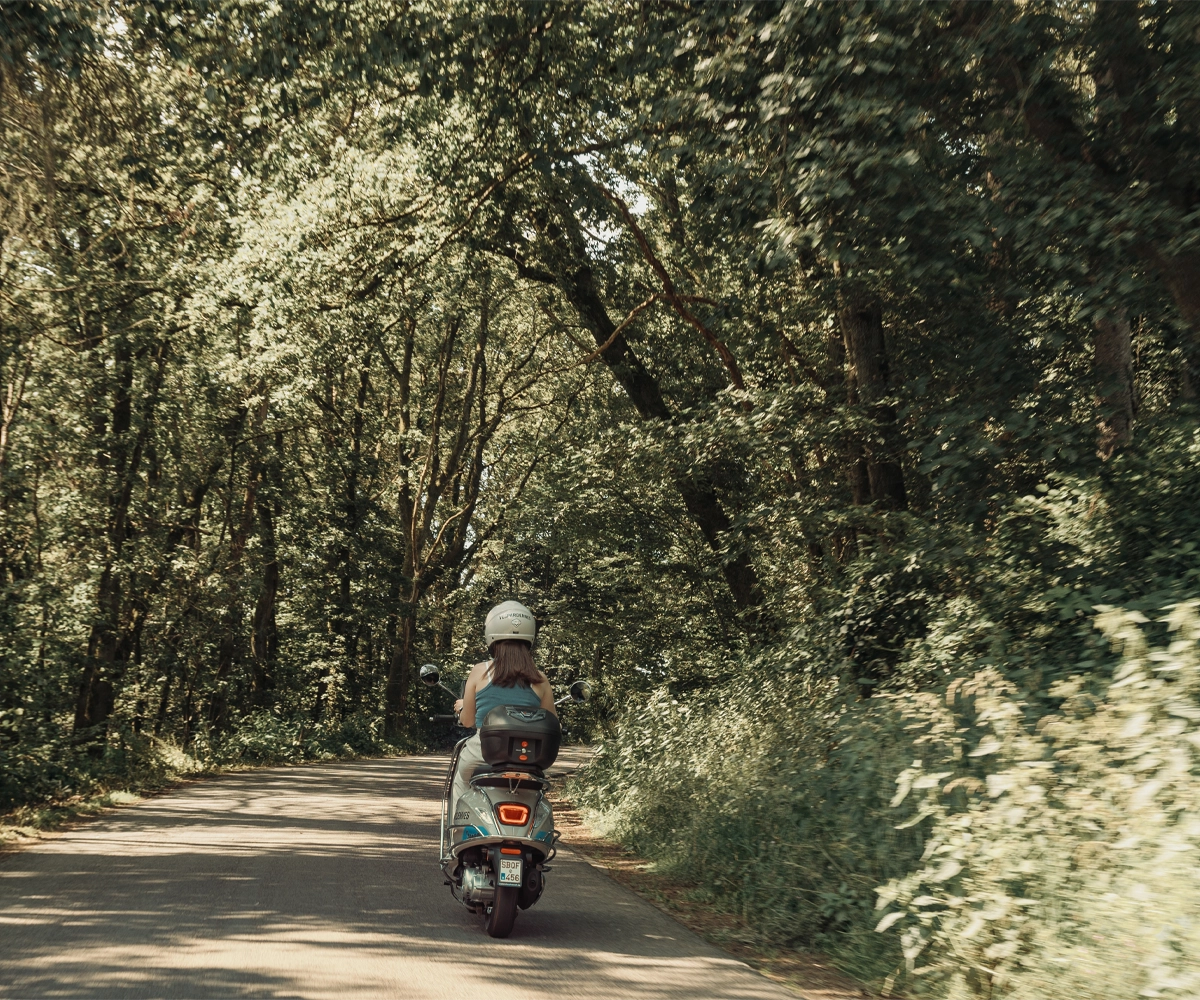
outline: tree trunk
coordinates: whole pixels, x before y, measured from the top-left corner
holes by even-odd
[[[1106,462],[1120,449],[1131,443],[1136,407],[1133,378],[1131,328],[1128,320],[1123,317],[1116,319],[1108,318],[1097,320],[1094,341],[1094,375],[1098,397],[1097,416],[1097,455]]]
[[[106,724],[115,705],[115,687],[129,654],[129,643],[123,640],[121,619],[124,593],[116,567],[130,535],[129,510],[132,502],[134,479],[139,469],[149,430],[157,385],[148,392],[141,427],[131,448],[128,437],[132,429],[134,364],[133,350],[127,340],[119,340],[114,355],[116,382],[114,386],[111,419],[107,436],[108,452],[101,452],[97,465],[109,472],[108,522],[106,531],[107,557],[98,588],[96,613],[89,638],[86,662],[77,693],[74,721],[75,732]],[[164,359],[164,350],[161,344],[156,358],[160,380]],[[102,426],[106,421],[101,417],[98,423]]]
[[[398,623],[396,638],[391,655],[385,692],[385,736],[389,739],[394,739],[402,733],[406,716],[410,676],[410,668],[418,598],[413,597],[407,604]]]
[[[1198,341],[1200,341],[1200,254],[1193,253],[1169,257],[1158,254],[1157,259],[1161,266],[1166,284],[1174,299],[1181,314],[1191,327]]]
[[[169,660],[163,677],[153,729],[153,734],[155,738],[161,737],[168,711],[173,673],[171,661]]]
[[[344,674],[348,679],[357,677],[359,669],[358,649],[361,627],[354,614],[353,583],[356,572],[356,550],[361,544],[360,534],[363,516],[359,481],[362,468],[362,445],[366,405],[370,388],[371,353],[367,352],[360,364],[358,386],[351,428],[351,455],[345,478],[343,536],[343,543],[338,553],[339,587],[337,611],[332,629],[342,637],[343,648]],[[357,687],[357,680],[351,680],[349,687]]]
[[[559,255],[559,266],[554,271],[557,284],[591,333],[600,351],[601,358],[625,391],[642,420],[655,419],[668,422],[674,419],[657,381],[630,347],[623,334],[618,332],[597,290],[593,272],[582,249],[583,242],[581,234],[569,232],[555,242],[562,246],[575,245],[575,253],[568,250]],[[710,548],[720,554],[724,549],[724,535],[732,528],[732,522],[722,507],[712,482],[700,473],[674,476],[673,482],[693,523],[698,527]],[[722,562],[722,571],[738,609],[744,611],[761,605],[762,597],[756,572],[745,552]],[[560,212],[564,226],[573,227],[576,221],[564,205]]]
[[[195,689],[195,683],[200,669],[198,661],[193,658],[184,665],[184,674],[181,680],[182,695],[181,713],[183,721],[183,729],[181,739],[181,748],[187,750],[194,731],[196,722]]]
[[[871,502],[869,479],[865,451],[861,442],[853,436],[846,444],[846,477],[850,488],[852,504],[862,506]],[[830,337],[831,355],[844,380],[845,402],[850,407],[859,405],[859,396],[852,368],[847,365],[847,342],[843,333],[839,330],[838,335]]]
[[[98,610],[89,641],[85,666],[78,689],[74,720],[74,731],[79,732],[106,723],[114,706],[114,686],[112,674],[117,656],[117,629],[116,620],[119,613],[120,590],[114,579],[115,574],[110,564],[103,570],[98,591]]]
[[[838,316],[847,352],[849,389],[852,399],[866,407],[875,424],[875,429],[863,444],[866,478],[866,493],[872,502],[891,510],[906,510],[907,502],[903,471],[898,459],[901,449],[895,409],[881,401],[887,396],[888,364],[881,311],[877,305],[856,305],[842,309]],[[863,485],[856,461],[852,459],[851,481],[856,494],[856,504],[863,493]]]
[[[278,649],[278,636],[276,620],[276,607],[279,584],[279,570],[275,529],[275,523],[280,512],[278,500],[273,507],[260,492],[257,502],[261,544],[264,560],[262,586],[253,616],[251,639],[252,682],[251,703],[260,708],[267,705],[274,685],[274,670]]]
[[[233,669],[239,658],[243,617],[240,588],[241,565],[257,508],[259,463],[253,460],[250,465],[240,518],[232,533],[227,573],[231,582],[232,591],[224,619],[222,634],[218,646],[218,661],[213,692],[210,702],[208,716],[211,727],[218,731],[224,727],[228,709],[228,689]]]
[[[224,728],[228,709],[228,689],[233,668],[237,660],[237,635],[241,618],[236,595],[227,607],[223,622],[221,637],[218,644],[218,660],[213,689],[209,705],[208,718],[211,730],[218,731]]]

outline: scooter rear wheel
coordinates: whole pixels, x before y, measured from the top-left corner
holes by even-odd
[[[508,937],[511,932],[516,920],[519,889],[509,886],[499,886],[495,890],[493,903],[486,917],[486,929],[489,936],[500,938]]]

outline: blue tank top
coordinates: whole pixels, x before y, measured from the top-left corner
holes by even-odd
[[[529,687],[518,683],[511,687],[500,687],[490,682],[476,691],[476,727],[480,725],[489,711],[498,706],[513,706],[527,708],[541,706],[540,696]]]

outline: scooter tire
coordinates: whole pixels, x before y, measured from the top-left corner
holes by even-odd
[[[507,938],[513,929],[517,913],[519,889],[509,886],[500,886],[495,889],[495,897],[492,905],[486,916],[486,929],[489,936],[497,938]]]

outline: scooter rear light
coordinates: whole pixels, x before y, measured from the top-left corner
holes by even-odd
[[[521,849],[517,848],[501,847],[501,854],[508,855],[516,855],[518,856],[522,854]]]
[[[525,826],[529,819],[530,811],[529,806],[519,803],[506,803],[496,806],[499,819],[502,824],[513,826]]]

